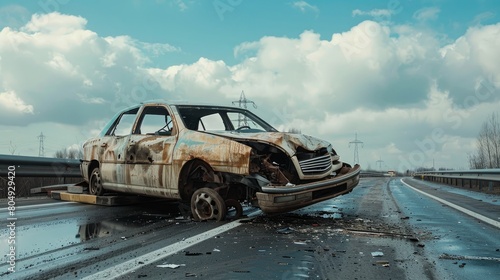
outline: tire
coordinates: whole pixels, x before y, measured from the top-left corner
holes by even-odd
[[[214,219],[218,221],[224,220],[226,216],[226,205],[224,201],[220,195],[214,190],[209,188],[200,188],[194,192],[191,198],[191,209],[194,220],[199,221],[209,220]]]
[[[102,185],[100,170],[99,168],[95,168],[92,172],[89,181],[89,193],[93,195],[100,196],[104,194],[104,189]]]
[[[229,199],[225,201],[227,211],[226,209],[226,215],[227,218],[233,220],[240,218],[243,214],[243,208],[241,204],[238,200],[234,199]],[[230,215],[227,215],[229,212],[228,210],[234,209],[235,213],[229,216]]]

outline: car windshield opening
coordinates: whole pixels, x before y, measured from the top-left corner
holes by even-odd
[[[194,106],[177,106],[178,111],[184,124],[188,129],[200,131],[227,131],[250,132],[276,132],[277,130],[267,123],[249,111],[242,109],[226,107]]]

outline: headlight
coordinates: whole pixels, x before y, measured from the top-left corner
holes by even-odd
[[[334,150],[333,149],[331,144],[329,144],[327,148],[327,152],[330,154],[336,154]]]

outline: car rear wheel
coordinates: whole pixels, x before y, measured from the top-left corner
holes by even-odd
[[[225,203],[223,199],[215,190],[208,188],[200,188],[194,192],[191,201],[191,209],[193,216],[194,220],[199,221],[214,219],[218,221],[224,220],[226,216],[226,207]]]
[[[102,186],[100,171],[100,169],[99,168],[95,168],[92,172],[90,178],[89,186],[89,190],[90,194],[98,196],[104,194],[104,190]]]

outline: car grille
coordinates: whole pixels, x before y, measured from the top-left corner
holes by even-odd
[[[306,175],[312,175],[322,173],[330,169],[332,165],[331,156],[328,154],[321,156],[299,161],[299,164],[303,174]]]

